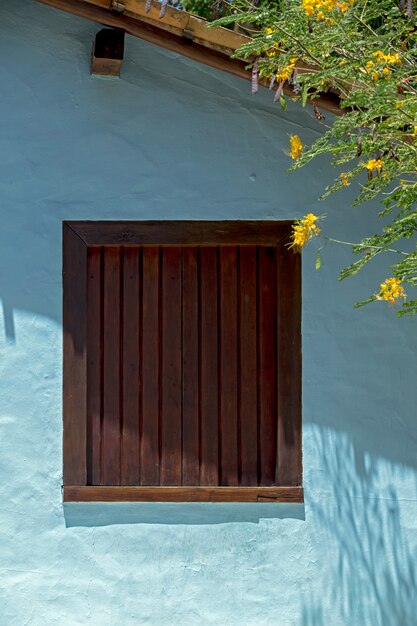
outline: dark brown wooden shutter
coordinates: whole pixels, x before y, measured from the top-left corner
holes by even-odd
[[[170,223],[159,223],[68,223],[63,237],[72,240],[75,232],[84,241],[85,289],[86,363],[85,461],[86,481],[66,478],[65,499],[108,500],[301,500],[300,257],[287,249],[290,224],[257,222],[192,223],[176,222]],[[64,276],[64,292],[74,278]],[[64,311],[64,324],[71,319],[71,311]],[[64,378],[70,363],[64,364]]]

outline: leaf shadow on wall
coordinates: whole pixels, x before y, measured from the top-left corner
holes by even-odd
[[[311,513],[326,535],[326,546],[335,545],[335,559],[329,559],[327,548],[319,556],[333,563],[328,571],[323,563],[324,583],[321,587],[328,591],[318,599],[313,593],[304,604],[301,622],[302,626],[335,626],[356,624],[378,626],[412,626],[416,625],[417,605],[417,548],[410,547],[410,539],[407,535],[407,506],[415,508],[415,501],[399,498],[397,491],[392,484],[381,486],[382,475],[380,462],[355,449],[347,437],[338,437],[337,445],[329,446],[321,434],[318,443],[326,475],[329,479],[330,493],[324,498],[312,498],[310,503]]]
[[[13,309],[10,308],[5,301],[2,301],[2,305],[4,326],[4,330],[7,341],[11,343],[15,343],[16,339],[15,328],[14,322]]]

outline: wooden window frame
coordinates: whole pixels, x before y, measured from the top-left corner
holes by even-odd
[[[279,459],[285,477],[286,467],[290,467],[290,478],[288,486],[257,487],[149,486],[92,486],[88,484],[87,471],[87,274],[87,250],[89,246],[140,245],[167,246],[254,245],[277,246],[282,254],[289,254],[287,245],[292,225],[290,221],[105,221],[65,221],[63,225],[63,459],[63,498],[64,502],[263,502],[303,502],[301,450],[301,255],[293,253],[289,264],[287,282],[290,288],[284,290],[283,302],[278,311],[278,327],[284,324],[288,332],[282,335],[278,356],[279,375],[278,394],[279,416],[277,438],[291,440],[291,449],[298,451],[296,457]],[[284,357],[290,351],[291,359]]]

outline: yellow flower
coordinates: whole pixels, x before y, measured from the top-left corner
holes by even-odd
[[[276,74],[276,77],[277,81],[285,81],[289,79],[293,72],[297,59],[297,57],[293,57],[292,59],[291,57],[289,64],[282,69],[281,71]]]
[[[379,50],[372,53],[372,54],[378,62],[383,63],[392,64],[390,65],[397,64],[401,65],[402,61],[400,55],[397,53],[390,54],[386,54]]]
[[[387,68],[389,67],[384,67],[382,71],[382,73],[386,75],[391,73],[391,69]]]
[[[401,280],[394,278],[387,278],[380,286],[380,291],[376,297],[379,300],[384,300],[395,304],[396,300],[401,298],[404,299],[406,298],[406,294],[402,286]]]
[[[373,80],[376,81],[377,81],[379,77],[379,73],[378,72],[374,72],[372,75]]]
[[[292,248],[297,252],[301,251],[302,247],[313,237],[319,234],[320,230],[316,223],[319,219],[316,215],[309,213],[301,219],[296,221],[292,228],[291,241],[288,248]]]
[[[303,224],[310,229],[312,228],[316,230],[317,226],[315,223],[318,219],[318,217],[312,213],[308,213],[302,220]]]
[[[318,21],[322,21],[326,19],[326,22],[333,21],[331,18],[326,18],[325,14],[324,12],[328,12],[332,11],[336,9],[343,13],[349,10],[352,4],[353,4],[353,0],[347,0],[343,1],[337,0],[302,0],[302,6],[307,16],[314,15],[316,12]]]
[[[379,50],[372,53],[372,55],[379,61],[383,61],[385,57],[384,53],[381,51]]]
[[[341,181],[343,186],[349,186],[350,184],[349,178],[348,177],[345,173],[341,173],[339,176],[339,177]]]
[[[379,174],[381,170],[384,162],[382,159],[370,159],[364,166],[368,171],[372,171],[377,170]]]
[[[350,7],[349,6],[346,2],[341,2],[343,3],[338,3],[337,5],[343,14],[344,13],[348,11]]]
[[[394,53],[390,55],[387,55],[386,61],[391,64],[397,64],[401,65],[402,63],[402,61],[400,56],[398,53]]]
[[[298,135],[294,135],[290,137],[290,150],[291,150],[290,154],[292,159],[294,160],[300,157],[302,153],[303,149],[302,143],[299,136]]]
[[[279,82],[288,80],[292,73],[292,69],[291,71],[288,71],[288,68],[283,68],[283,70],[279,73],[276,74],[276,80],[279,81]]]
[[[302,6],[307,16],[315,14],[314,13],[314,6],[316,2],[316,0],[302,0]]]
[[[367,71],[368,70],[373,67],[374,63],[371,59],[370,61],[367,62],[365,68],[366,66]]]

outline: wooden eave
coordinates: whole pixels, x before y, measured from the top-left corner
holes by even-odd
[[[117,3],[110,0],[37,0],[38,2],[106,26],[122,29],[129,34],[204,64],[247,80],[251,80],[251,72],[246,69],[247,61],[237,58],[231,60],[230,56],[245,43],[251,41],[249,37],[231,30],[219,27],[207,28],[207,20],[167,5],[164,17],[160,17],[161,5],[156,0],[152,0],[150,10],[146,12],[146,0],[121,0]],[[324,94],[313,102],[322,109],[340,115],[339,98],[332,94]],[[288,96],[293,93],[291,88],[286,85],[283,89]]]

